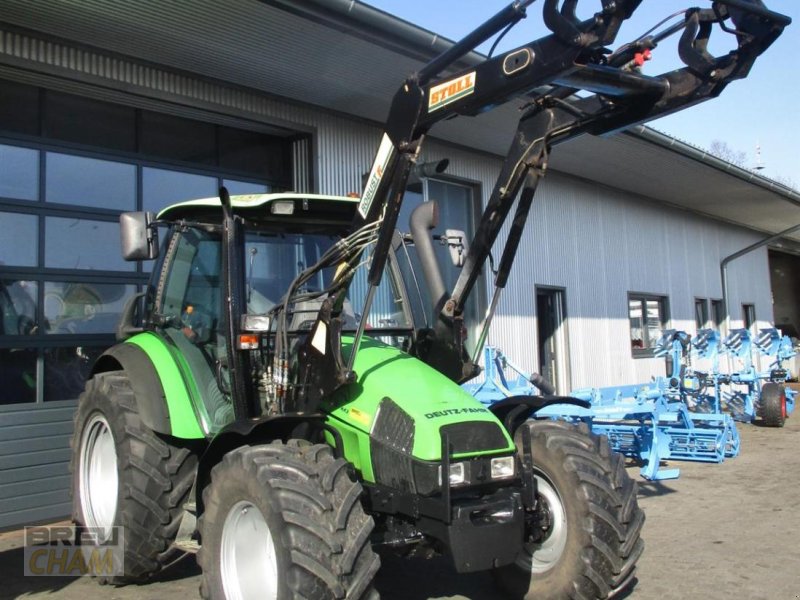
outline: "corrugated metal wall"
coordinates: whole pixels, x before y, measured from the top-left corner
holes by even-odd
[[[671,328],[695,331],[694,298],[722,298],[719,264],[724,257],[762,238],[757,233],[662,206],[609,188],[552,173],[544,180],[520,248],[520,253],[489,338],[519,364],[531,370],[538,362],[534,339],[536,328],[534,285],[558,286],[565,289],[571,380],[571,387],[600,386],[648,381],[652,376],[664,374],[664,363],[661,359],[631,358],[627,301],[629,291],[667,296]],[[730,264],[732,327],[742,326],[741,303],[753,303],[761,327],[773,320],[766,249],[761,249]]]
[[[69,476],[70,439],[73,428],[74,402],[57,402],[32,409],[29,405],[5,406],[0,413],[0,529],[50,519],[62,518],[70,513]]]
[[[490,338],[522,367],[532,369],[537,360],[534,339],[536,324],[534,287],[539,284],[565,288],[570,370],[572,387],[640,382],[663,371],[662,361],[631,358],[627,309],[628,291],[658,293],[669,297],[673,327],[693,329],[693,297],[720,298],[719,259],[757,240],[757,234],[661,206],[611,189],[552,173],[544,181],[521,246],[515,273],[504,295]],[[314,134],[310,153],[304,143],[295,146],[298,173],[309,174],[318,193],[343,194],[360,189],[362,174],[369,170],[381,133],[375,126],[253,92],[168,71],[115,56],[106,56],[0,29],[0,76],[96,98],[243,126],[280,125]],[[0,407],[0,528],[65,515],[69,512],[67,462],[73,404]],[[737,260],[730,268],[733,313],[738,320],[741,302],[753,302],[760,322],[772,320],[766,249]],[[485,204],[500,168],[499,159],[432,142],[426,148],[423,160],[451,159],[448,175],[480,186],[481,201]]]

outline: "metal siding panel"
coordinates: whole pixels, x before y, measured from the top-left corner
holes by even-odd
[[[25,510],[36,509],[47,509],[57,505],[68,503],[70,499],[68,489],[63,489],[46,492],[25,494],[21,496],[10,498],[0,499],[0,519],[4,513],[12,513]]]
[[[19,453],[6,456],[0,456],[0,471],[11,469],[56,463],[63,463],[65,470],[70,458],[70,451],[68,447],[64,447],[27,452],[22,444]]]
[[[70,479],[68,467],[70,456],[70,438],[72,433],[75,402],[52,405],[22,405],[4,408],[0,413],[0,527],[16,526],[31,522],[63,517],[69,514],[69,493]]]
[[[22,440],[1,441],[5,438],[0,438],[0,461],[7,457],[12,457],[23,451],[27,454],[58,449],[69,448],[69,441],[71,437],[71,432],[67,435],[48,435],[43,432],[37,432],[38,435]]]
[[[46,423],[72,422],[76,403],[72,402],[68,404],[55,407],[47,405],[33,405],[19,404],[12,407],[2,407],[5,409],[0,411],[0,432],[7,427],[11,427],[29,425],[38,425]]]
[[[15,483],[4,483],[0,488],[0,501],[40,493],[58,491],[69,490],[71,479],[69,473],[63,473],[46,479],[42,479],[34,481],[26,481]]]
[[[627,306],[627,292],[637,291],[667,295],[670,303],[671,326],[694,331],[694,297],[720,297],[719,262],[723,257],[757,240],[759,234],[656,204],[613,189],[550,173],[532,209],[531,223],[522,240],[514,274],[504,294],[490,339],[523,367],[531,370],[537,364],[533,291],[534,284],[565,287],[572,387],[616,385],[648,381],[651,377],[665,374],[662,359],[633,359],[630,351]],[[759,322],[770,320],[768,271],[765,250],[731,263],[731,304],[739,320],[741,290],[746,290],[755,305]],[[703,256],[695,256],[699,248]]]
[[[47,481],[53,478],[61,476],[66,472],[64,462],[56,462],[48,464],[7,469],[2,472],[2,484],[0,488],[20,482],[34,483],[38,480]]]
[[[61,520],[69,517],[72,509],[71,503],[68,499],[47,506],[25,509],[7,513],[0,513],[0,530],[19,526],[23,524]]]

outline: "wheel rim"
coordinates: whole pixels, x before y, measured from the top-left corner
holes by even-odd
[[[540,574],[553,568],[561,558],[567,543],[567,517],[563,501],[552,483],[542,473],[534,473],[537,485],[537,501],[549,511],[550,522],[545,539],[539,542],[525,544],[525,551],[518,560],[519,565],[525,570],[534,574]]]
[[[781,419],[785,419],[787,415],[786,401],[786,397],[785,393],[781,393],[780,399]]]
[[[263,515],[257,507],[248,501],[240,501],[230,509],[223,525],[221,545],[221,570],[223,589],[228,600],[277,600],[278,590],[278,573],[275,546],[269,528]]]
[[[114,436],[104,415],[96,414],[89,421],[84,429],[81,446],[79,482],[82,509],[86,526],[98,528],[102,532],[103,542],[110,537],[117,510],[118,482],[117,457]]]

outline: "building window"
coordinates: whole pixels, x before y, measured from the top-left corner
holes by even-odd
[[[38,218],[34,215],[6,212],[0,212],[0,221],[4,230],[0,238],[0,266],[26,267],[37,265],[38,241]]]
[[[725,321],[725,314],[723,301],[720,299],[711,299],[711,306],[713,321],[713,326],[717,331],[721,332]]]
[[[297,139],[296,132],[276,128],[270,132],[250,131],[119,105],[20,84],[0,81],[0,198],[0,222],[5,226],[0,241],[0,410],[4,405],[77,399],[93,361],[114,342],[114,330],[126,300],[147,284],[150,265],[123,261],[119,251],[119,213],[124,211],[161,209],[177,202],[198,197],[215,197],[223,183],[234,194],[272,192],[290,188],[293,177],[292,150]]]
[[[0,144],[0,198],[7,198],[17,200],[38,200],[39,190],[39,153],[33,149]]]
[[[407,187],[397,224],[398,231],[408,232],[410,216],[414,209],[424,202],[435,200],[439,208],[439,225],[431,231],[434,238],[444,236],[447,229],[465,231],[467,244],[473,237],[479,212],[479,191],[475,186],[452,180],[443,180],[424,177],[421,181],[413,182]],[[477,338],[479,327],[484,314],[486,301],[482,294],[483,285],[478,283],[467,300],[465,307],[465,319],[468,331],[466,343],[474,342]],[[411,303],[418,325],[435,323],[433,309],[434,302],[425,284],[422,280],[418,293],[414,288]],[[444,243],[436,243],[434,246],[445,287],[448,291],[452,291],[462,269],[453,265],[449,248]],[[422,269],[414,246],[408,248],[409,258],[414,272],[420,276]]]
[[[703,298],[695,298],[694,303],[695,314],[696,332],[709,327],[709,322],[708,301]]]
[[[742,304],[742,309],[744,328],[748,330],[752,333],[755,333],[754,328],[756,323],[755,304]]]
[[[45,198],[47,202],[126,211],[136,210],[136,181],[137,173],[136,166],[132,164],[58,153],[46,152]]]
[[[652,357],[655,346],[667,325],[668,320],[667,307],[667,297],[661,296],[635,293],[631,293],[628,298],[631,347],[633,357]]]

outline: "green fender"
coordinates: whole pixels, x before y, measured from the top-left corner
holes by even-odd
[[[134,336],[124,343],[115,345],[104,353],[94,365],[92,374],[122,369],[127,373],[136,399],[139,414],[144,424],[153,431],[185,439],[203,439],[207,436],[201,427],[190,393],[188,383],[180,366],[170,347],[158,336],[149,332]]]

